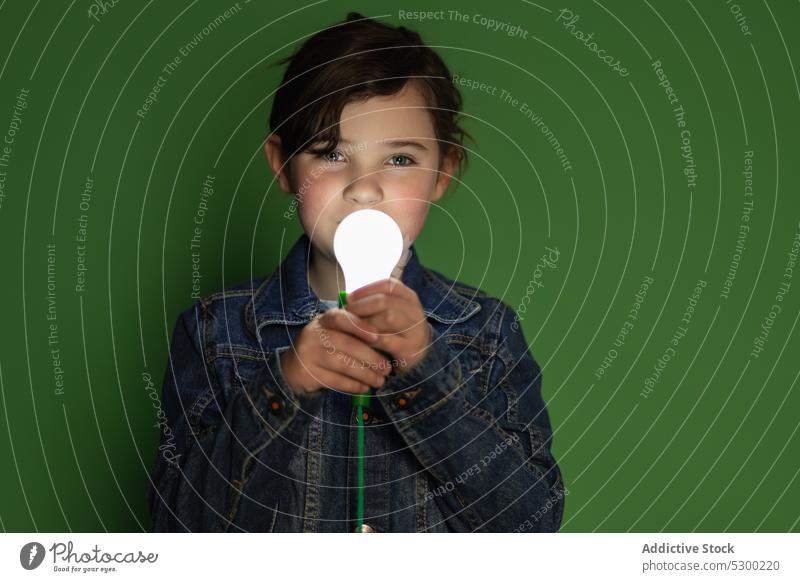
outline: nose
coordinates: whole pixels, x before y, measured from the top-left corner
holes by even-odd
[[[349,201],[361,206],[371,206],[383,201],[383,192],[376,175],[360,177],[352,181],[345,189],[343,193],[345,200]]]

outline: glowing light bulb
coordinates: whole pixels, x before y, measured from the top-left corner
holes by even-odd
[[[349,214],[339,225],[334,235],[334,252],[344,274],[345,280],[345,291],[349,293],[375,281],[388,278],[400,259],[403,251],[403,236],[397,223],[386,213],[372,209],[364,209]]]

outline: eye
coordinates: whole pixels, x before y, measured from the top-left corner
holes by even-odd
[[[391,165],[400,166],[407,166],[414,165],[415,161],[410,157],[406,155],[400,154],[390,156],[389,160]]]
[[[342,153],[338,150],[332,150],[334,151],[326,152],[319,155],[324,160],[328,162],[333,162],[344,161],[344,157]]]

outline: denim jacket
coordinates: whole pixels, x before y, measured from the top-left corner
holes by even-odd
[[[309,286],[306,273],[311,241],[303,233],[275,272],[201,299],[179,316],[174,330],[164,382],[161,439],[147,494],[155,531],[353,532],[356,526],[357,422],[349,395],[327,388],[312,394],[294,394],[282,376],[279,357],[303,326],[326,308]],[[414,245],[401,280],[417,293],[431,329],[431,342],[423,359],[403,374],[388,376],[365,410],[364,523],[376,532],[557,531],[563,515],[564,488],[560,471],[550,451],[552,429],[541,393],[541,370],[529,351],[513,310],[501,300],[421,266]]]

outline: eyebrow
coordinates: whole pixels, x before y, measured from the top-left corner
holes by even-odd
[[[421,143],[416,141],[402,140],[387,140],[378,142],[379,143],[384,144],[390,147],[399,148],[408,147],[412,147],[426,151],[429,149],[425,145]]]
[[[410,147],[419,149],[424,151],[428,151],[428,148],[423,144],[421,142],[408,140],[383,140],[376,142],[389,147],[396,148]],[[349,140],[345,139],[340,139],[339,144],[351,145],[354,143]]]

